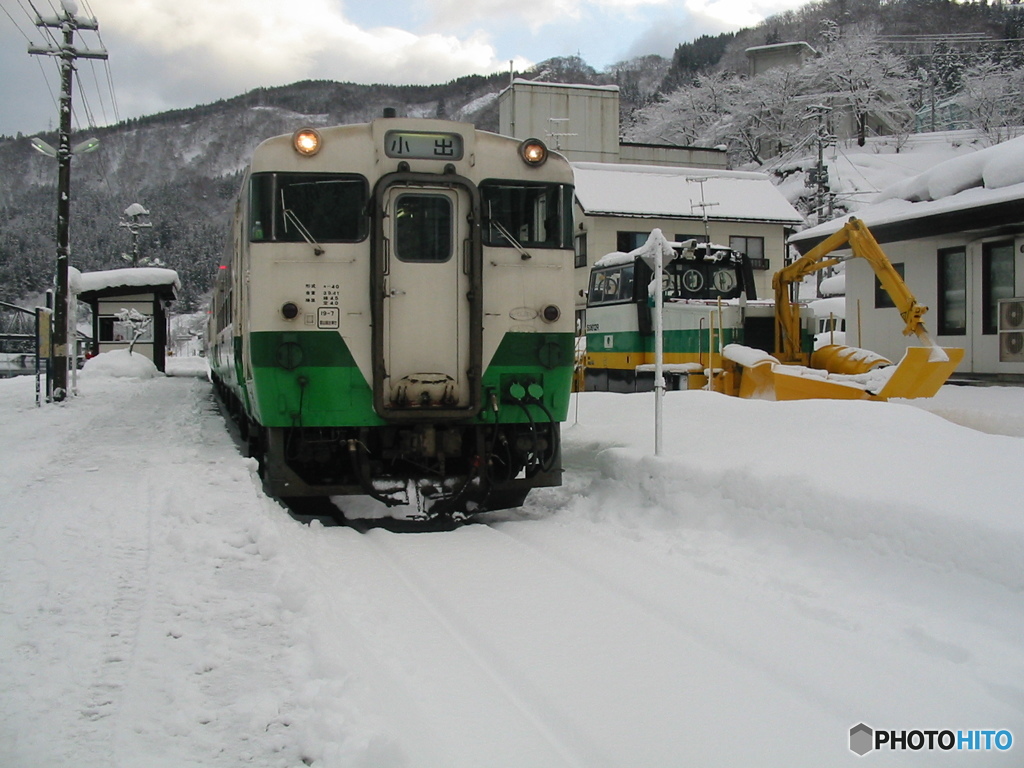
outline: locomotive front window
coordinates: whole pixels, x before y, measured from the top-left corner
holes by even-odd
[[[568,249],[573,247],[572,198],[573,186],[563,184],[489,180],[480,184],[485,218],[483,230],[484,245],[498,247],[550,248]]]
[[[251,180],[250,219],[251,224],[250,239],[255,242],[302,242],[311,239],[317,242],[357,242],[366,238],[368,230],[367,208],[368,184],[364,177],[350,174],[262,173],[253,175]]]
[[[634,263],[592,271],[590,289],[588,295],[588,306],[632,302],[634,298]]]
[[[453,202],[446,196],[434,194],[402,194],[397,199],[394,213],[395,253],[402,262],[439,263],[448,261],[452,254],[453,232]]]

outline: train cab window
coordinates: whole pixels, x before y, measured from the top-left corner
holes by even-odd
[[[451,198],[436,194],[402,194],[396,199],[394,215],[395,252],[399,260],[407,262],[432,263],[446,262],[452,257],[453,229],[453,208]]]
[[[569,249],[573,247],[572,199],[573,189],[570,185],[547,183],[490,180],[480,183],[484,212],[483,238],[486,246],[497,247],[550,248]]]
[[[357,242],[366,238],[368,231],[367,202],[369,193],[366,178],[350,174],[278,173],[262,173],[252,175],[250,190],[250,239],[254,242],[299,242],[312,240],[318,242]]]
[[[634,263],[592,271],[591,282],[588,297],[588,306],[630,302],[634,300]]]

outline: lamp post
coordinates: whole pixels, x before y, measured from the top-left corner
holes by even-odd
[[[139,263],[139,247],[138,240],[141,229],[153,227],[150,222],[141,220],[143,216],[148,216],[150,212],[141,205],[137,203],[133,203],[125,209],[124,216],[127,218],[119,223],[120,226],[128,230],[132,239],[132,255],[124,254],[124,258],[131,261],[133,267],[138,267]]]

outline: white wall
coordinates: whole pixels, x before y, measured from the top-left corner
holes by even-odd
[[[985,242],[1007,241],[1007,236],[969,239],[961,235],[885,244],[881,246],[892,263],[904,263],[906,284],[919,302],[929,307],[929,311],[924,317],[926,327],[941,346],[963,347],[966,351],[958,372],[1024,374],[1024,363],[999,363],[998,334],[982,334],[982,253]],[[849,344],[870,349],[898,363],[907,347],[918,343],[915,338],[901,335],[905,325],[896,308],[874,309],[874,274],[868,262],[855,258],[846,265],[847,315],[847,339]],[[938,336],[938,271],[937,254],[940,249],[965,246],[967,258],[968,327],[966,336]],[[1016,237],[1015,242],[1015,273],[1016,295],[1024,297],[1024,237]]]

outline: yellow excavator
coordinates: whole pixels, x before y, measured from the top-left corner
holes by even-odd
[[[842,228],[774,276],[775,351],[772,355],[736,345],[726,345],[722,354],[736,369],[733,380],[738,396],[783,400],[814,398],[886,400],[890,398],[933,397],[963,359],[964,349],[939,347],[928,334],[922,319],[928,308],[918,303],[865,224],[853,217]],[[829,254],[847,247],[858,257],[868,261],[882,285],[894,302],[905,324],[903,334],[916,336],[923,346],[909,348],[897,367],[878,354],[842,345],[828,345],[810,353],[803,350],[801,343],[801,313],[791,300],[791,287],[807,276],[846,260]]]

